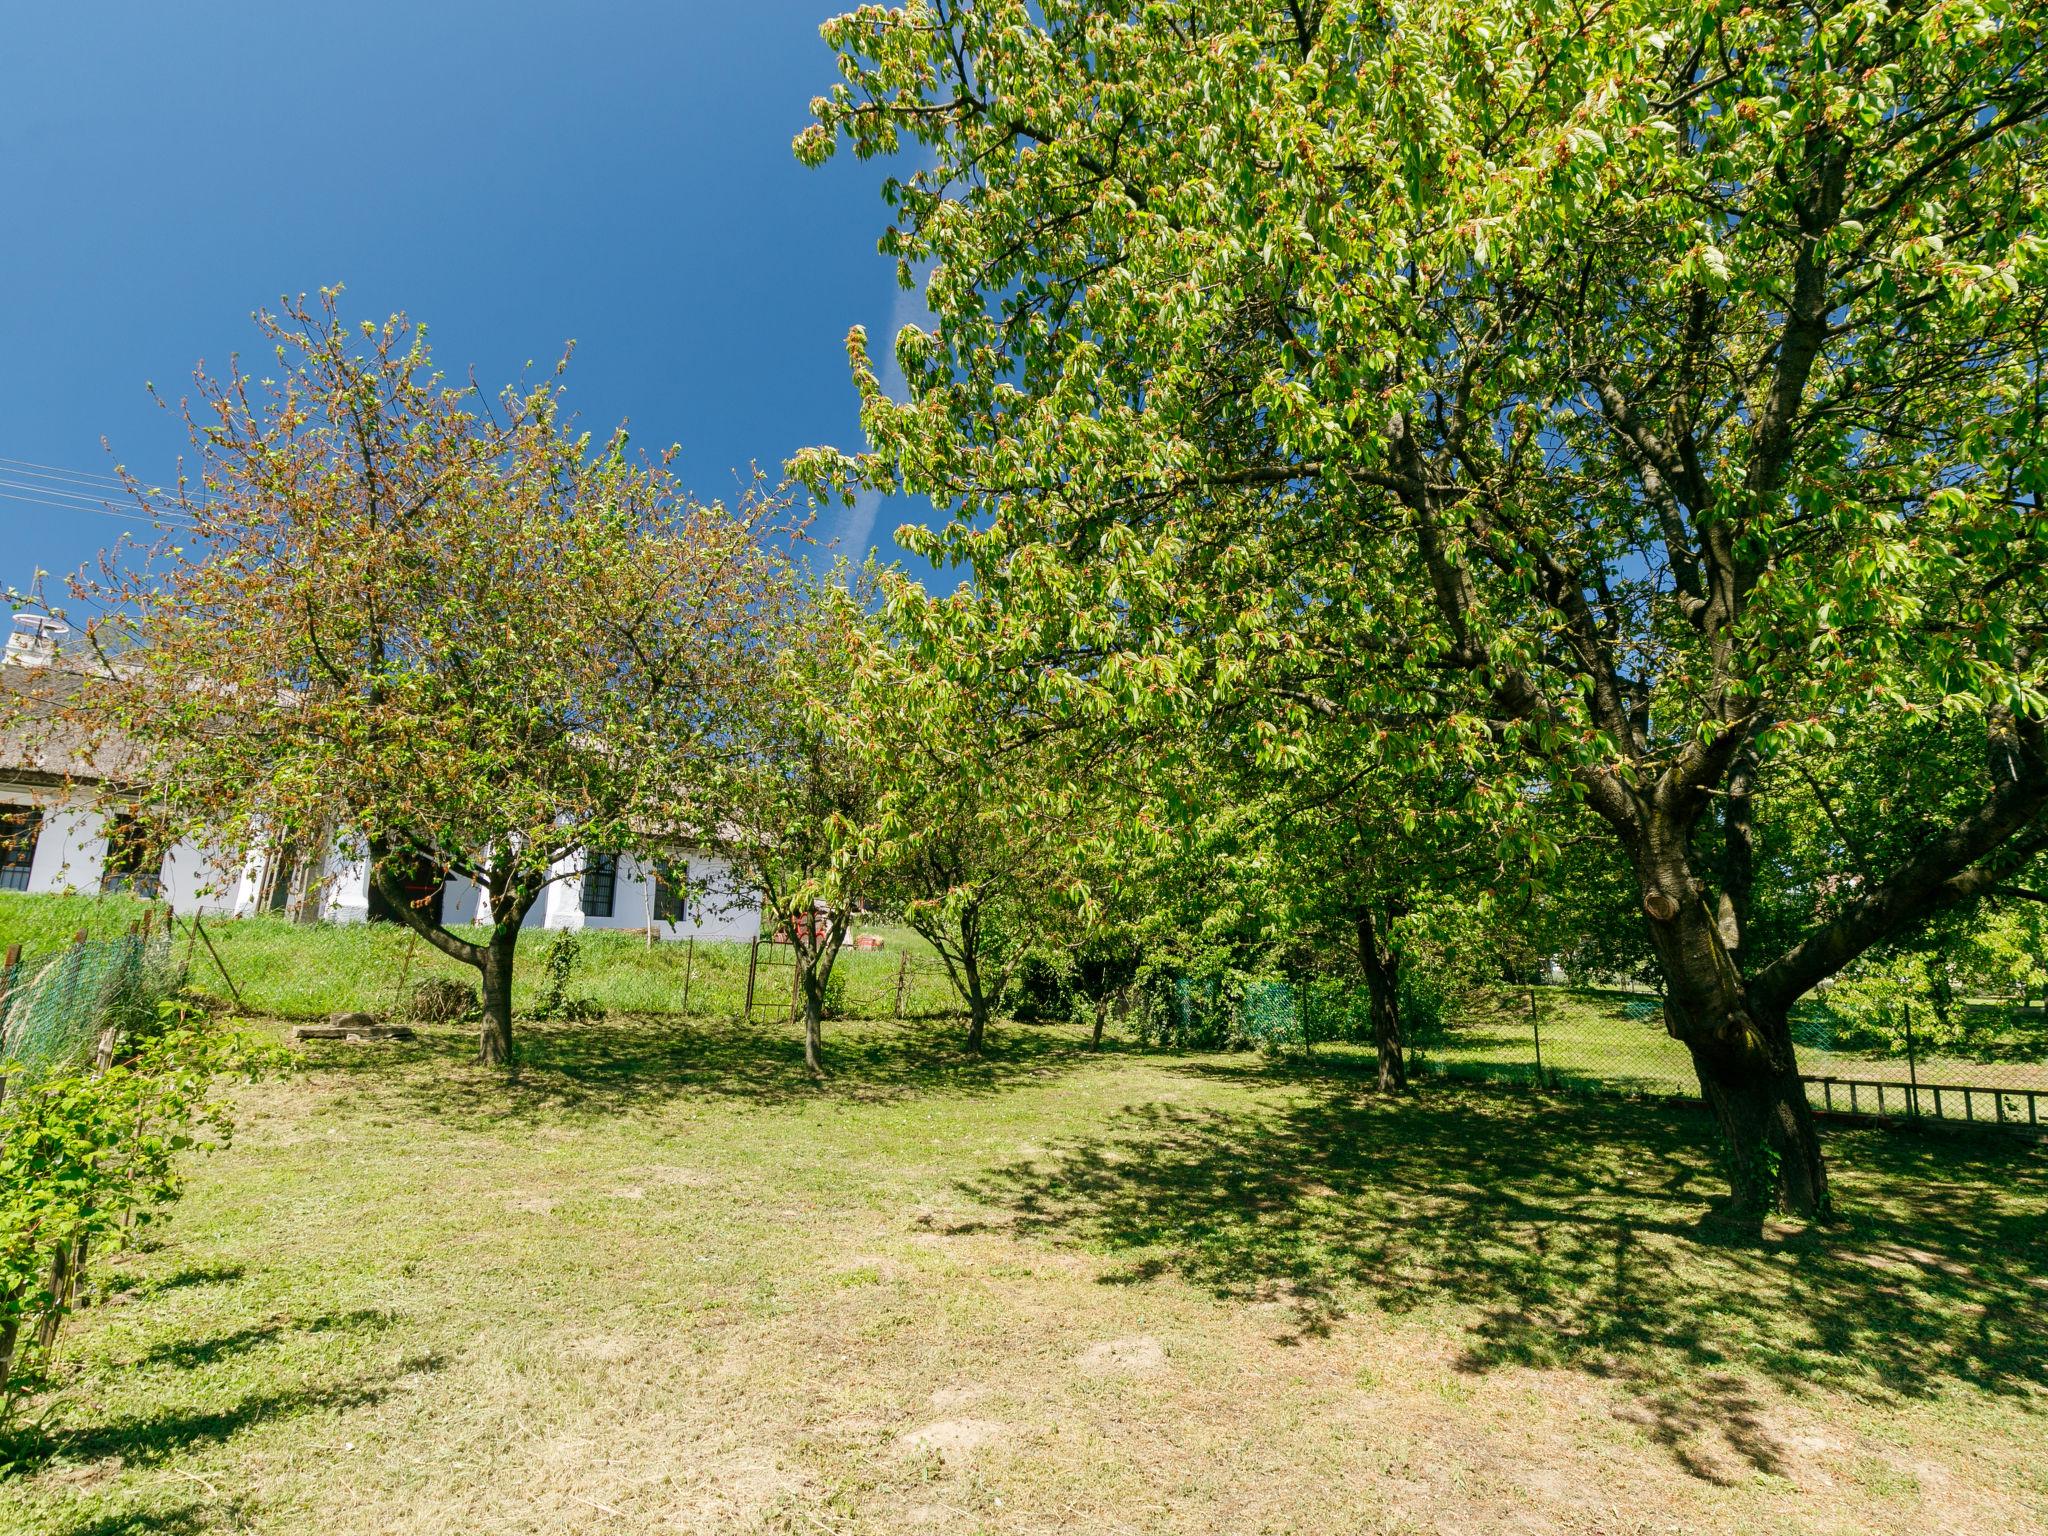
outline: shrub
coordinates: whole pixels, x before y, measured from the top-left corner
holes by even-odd
[[[535,1020],[584,1021],[603,1017],[603,1008],[587,999],[569,998],[567,989],[580,957],[580,942],[574,931],[562,930],[551,942],[543,957],[544,972],[542,994],[528,1016]]]
[[[232,1129],[226,1108],[213,1094],[223,1075],[254,1075],[281,1058],[278,1047],[211,1023],[188,1001],[164,1000],[143,1033],[123,1040],[104,1069],[79,1064],[35,1079],[12,1071],[0,1117],[0,1410],[8,1414],[47,1364],[61,1323],[79,1293],[89,1253],[146,1223],[183,1190],[183,1154],[198,1147],[225,1144]]]
[[[415,1021],[434,1024],[445,1024],[467,1019],[480,1011],[479,996],[476,987],[446,978],[430,978],[417,984],[412,991],[410,1015]]]

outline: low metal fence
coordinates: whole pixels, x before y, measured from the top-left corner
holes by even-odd
[[[2037,1005],[1990,1001],[1958,1002],[1945,1017],[1930,1017],[1905,1005],[1875,1024],[1838,1017],[1823,996],[1796,1009],[1791,1024],[1798,1067],[1816,1112],[1840,1118],[1925,1121],[1996,1126],[2039,1134],[2048,1123],[2048,1013]],[[1539,986],[1499,990],[1414,1042],[1420,1071],[1688,1098],[1700,1095],[1690,1055],[1664,1028],[1662,999],[1654,992],[1625,987]]]

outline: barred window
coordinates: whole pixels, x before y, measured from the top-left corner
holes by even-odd
[[[617,869],[617,856],[612,854],[592,854],[587,857],[581,895],[581,909],[584,915],[595,917],[612,917],[614,910]]]
[[[163,851],[152,839],[150,832],[136,816],[116,814],[107,825],[104,865],[100,888],[103,893],[127,892],[153,901],[160,893]]]
[[[0,810],[0,890],[24,891],[28,889],[34,851],[40,827],[41,812],[31,807],[8,807]]]

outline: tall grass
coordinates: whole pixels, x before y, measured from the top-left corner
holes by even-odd
[[[413,986],[433,976],[473,986],[477,973],[394,924],[301,924],[268,916],[204,922],[211,949],[179,921],[175,955],[189,961],[191,985],[209,994],[239,1001],[252,1014],[289,1019],[318,1019],[337,1012],[403,1013]],[[649,944],[641,933],[598,931],[577,934],[578,957],[566,993],[611,1014],[682,1013],[711,1017],[737,1017],[745,1003],[749,945],[737,941]],[[912,955],[903,995],[904,1016],[925,1017],[956,1012],[960,1002],[927,946],[905,930],[882,927],[885,949],[842,952],[835,966],[836,1015],[881,1020],[894,1014],[898,971],[906,950]],[[30,954],[60,950],[82,928],[91,937],[119,935],[141,919],[145,904],[127,897],[73,897],[0,894],[0,947],[19,941]],[[533,929],[520,936],[514,988],[515,1010],[531,1010],[544,984],[544,957],[557,933]],[[791,976],[782,951],[765,947],[756,980],[756,1016],[767,1017],[789,994]]]

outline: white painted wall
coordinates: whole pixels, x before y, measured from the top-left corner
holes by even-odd
[[[43,811],[32,859],[28,887],[29,894],[98,894],[106,861],[105,816],[76,792],[0,789],[0,803],[36,806]],[[162,893],[177,911],[223,915],[235,912],[241,892],[241,874],[231,858],[181,840],[168,851],[160,870]]]

